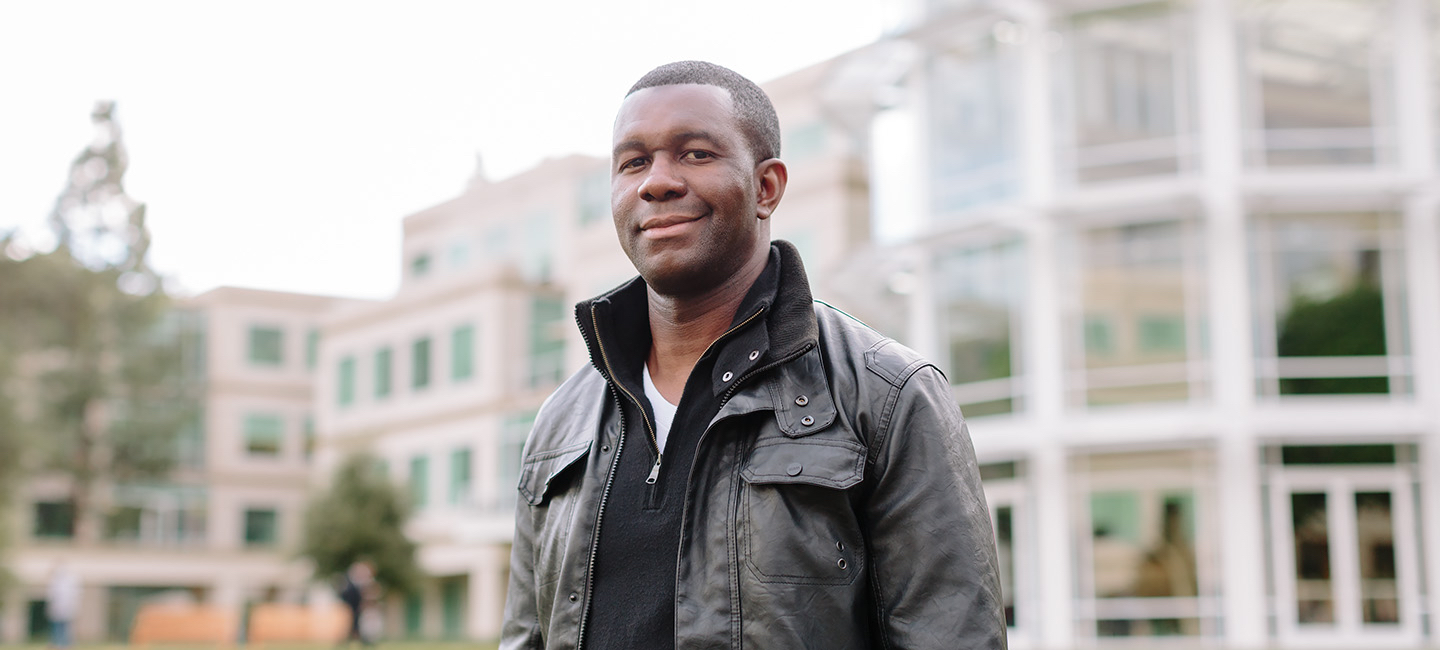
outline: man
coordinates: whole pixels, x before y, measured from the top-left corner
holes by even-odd
[[[633,86],[615,119],[611,206],[619,239],[640,277],[578,306],[575,312],[593,363],[567,380],[542,406],[523,454],[503,649],[798,648],[1005,648],[1005,630],[992,533],[968,433],[942,374],[914,353],[812,298],[799,256],[791,244],[769,240],[769,220],[783,196],[789,173],[779,157],[778,121],[767,97],[755,84],[727,69],[698,61],[657,67]]]

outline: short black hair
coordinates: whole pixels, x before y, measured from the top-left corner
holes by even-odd
[[[696,84],[716,86],[728,91],[732,100],[734,113],[757,163],[780,155],[781,141],[777,115],[769,98],[761,88],[749,79],[727,68],[709,62],[688,60],[662,65],[647,73],[630,88],[625,97],[643,89],[667,85]]]

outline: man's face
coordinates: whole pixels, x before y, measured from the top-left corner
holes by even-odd
[[[653,87],[632,93],[623,103],[615,122],[612,167],[612,212],[621,246],[652,290],[666,296],[694,295],[717,287],[736,274],[769,241],[767,219],[773,206],[757,197],[757,187],[765,184],[757,165],[735,117],[729,92],[716,86],[689,84]]]

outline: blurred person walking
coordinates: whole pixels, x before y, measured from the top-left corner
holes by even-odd
[[[350,625],[346,635],[340,642],[341,647],[357,641],[363,645],[371,645],[378,631],[375,618],[378,613],[373,606],[378,596],[378,585],[374,579],[374,571],[370,564],[364,561],[358,561],[351,564],[345,575],[345,582],[340,592],[340,597],[350,611]]]
[[[78,612],[81,593],[81,584],[79,578],[64,562],[60,562],[53,568],[47,585],[46,596],[46,615],[50,624],[50,633],[49,648],[69,648],[73,642],[72,624]]]

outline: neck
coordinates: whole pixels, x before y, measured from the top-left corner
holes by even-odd
[[[732,324],[738,308],[756,280],[764,270],[769,258],[769,251],[767,246],[759,252],[738,272],[721,285],[699,294],[682,296],[665,296],[648,289],[648,309],[652,343],[647,362],[652,380],[663,395],[673,403],[678,403],[686,381],[695,365],[710,345],[723,335]]]

